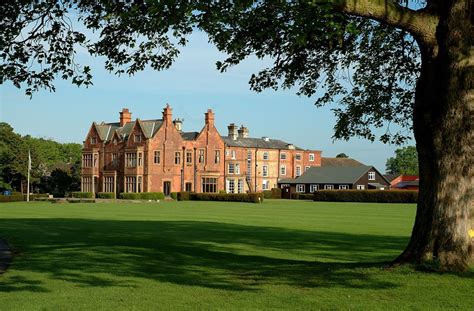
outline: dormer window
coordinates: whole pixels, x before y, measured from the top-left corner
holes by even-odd
[[[135,134],[134,137],[134,141],[137,142],[141,142],[142,140],[142,138],[141,134]]]
[[[91,136],[90,139],[90,143],[92,144],[96,144],[97,142],[97,140],[95,136]]]

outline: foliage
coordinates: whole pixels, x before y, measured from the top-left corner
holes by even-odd
[[[96,193],[96,198],[107,199],[114,199],[115,197],[115,193],[111,192],[100,192]]]
[[[24,196],[21,194],[13,194],[8,196],[0,195],[0,202],[9,202],[24,201]]]
[[[178,193],[176,192],[172,192],[171,191],[170,196],[173,200],[177,200]]]
[[[180,201],[189,201],[190,199],[190,194],[193,192],[178,192],[177,195],[177,200]]]
[[[264,199],[271,199],[272,197],[272,191],[270,190],[265,190],[263,191],[262,191]]]
[[[366,202],[389,203],[417,203],[418,199],[418,191],[404,190],[321,190],[314,192],[312,196],[315,201],[344,202]]]
[[[279,188],[273,188],[271,189],[272,195],[272,199],[281,199],[282,197],[282,190]]]
[[[238,194],[232,193],[221,194],[213,193],[190,193],[188,199],[198,201],[218,201],[239,202],[262,203],[264,198],[263,193],[242,193]]]
[[[350,158],[344,153],[340,153],[336,155],[336,158]]]
[[[135,200],[161,200],[165,198],[165,197],[163,192],[143,192],[141,193],[120,193],[119,196],[120,199]]]
[[[313,194],[309,193],[292,193],[291,195],[291,199],[298,200],[313,200],[314,197]]]
[[[71,195],[72,198],[92,198],[93,196],[92,192],[72,192]]]
[[[387,159],[386,166],[386,171],[388,174],[405,175],[419,175],[418,166],[418,154],[415,146],[408,146],[406,147],[400,148],[395,151],[395,157],[390,157],[392,158]]]

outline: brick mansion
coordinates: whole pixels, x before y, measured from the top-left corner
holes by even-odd
[[[304,150],[284,141],[265,137],[259,138],[250,138],[248,129],[243,126],[239,128],[233,123],[228,126],[228,133],[224,136],[219,133],[214,124],[215,116],[211,109],[205,113],[204,124],[200,132],[183,132],[182,127],[182,119],[173,119],[171,106],[167,105],[163,110],[161,119],[148,120],[132,119],[132,113],[127,109],[121,110],[119,122],[105,123],[93,122],[85,139],[82,153],[81,192],[164,192],[167,196],[172,192],[186,191],[203,192],[218,192],[222,190],[232,193],[256,192],[278,187],[278,180],[297,177],[312,166],[321,166],[321,150]]]

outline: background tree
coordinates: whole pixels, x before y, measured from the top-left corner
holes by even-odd
[[[400,148],[395,151],[395,157],[390,157],[392,158],[387,159],[386,166],[386,171],[388,174],[407,175],[418,175],[418,157],[416,149],[414,146],[408,146],[406,147]]]
[[[91,85],[91,68],[74,63],[74,51],[81,45],[94,55],[105,56],[107,69],[118,74],[132,74],[149,66],[158,70],[168,68],[179,53],[178,46],[186,44],[186,36],[196,29],[205,30],[217,48],[229,55],[216,65],[222,72],[252,55],[273,60],[273,65],[251,76],[250,85],[255,91],[271,88],[298,86],[299,94],[313,96],[318,88],[324,92],[316,101],[317,106],[335,103],[336,124],[334,137],[344,139],[357,135],[374,141],[377,137],[372,129],[386,129],[379,138],[385,142],[402,143],[411,133],[405,129],[413,129],[419,158],[420,189],[416,220],[409,245],[396,263],[434,261],[442,270],[468,270],[469,261],[474,259],[473,243],[468,234],[473,203],[472,133],[473,97],[473,9],[471,0],[438,0],[416,1],[375,0],[291,1],[109,1],[86,0],[77,2],[45,1],[10,1],[0,4],[1,81],[9,80],[19,87],[24,85],[27,95],[40,88],[54,89],[53,80],[58,75],[79,85]],[[70,17],[77,17],[89,29],[99,31],[99,39],[87,38],[87,34],[72,30]],[[403,130],[394,130],[391,124],[395,124]]]
[[[344,153],[340,153],[336,155],[336,158],[350,158]]]

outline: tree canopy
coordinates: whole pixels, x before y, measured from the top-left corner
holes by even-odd
[[[387,159],[386,166],[386,171],[388,174],[407,175],[419,175],[418,164],[418,156],[417,152],[416,147],[412,146],[408,146],[406,147],[400,148],[395,151],[395,157],[390,157],[392,158]]]

